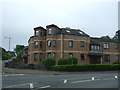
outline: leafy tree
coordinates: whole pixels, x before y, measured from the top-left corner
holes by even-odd
[[[16,45],[16,48],[14,50],[16,54],[17,59],[19,60],[23,57],[21,57],[22,52],[25,47],[24,45]]]
[[[118,30],[117,32],[116,30],[115,37],[114,35],[113,39],[116,40],[120,41],[120,30]]]
[[[15,52],[11,51],[7,51],[3,48],[0,48],[0,50],[2,53],[2,60],[5,60],[10,59],[10,58],[15,56]]]
[[[101,39],[109,39],[111,38],[107,35],[108,36],[101,36]]]

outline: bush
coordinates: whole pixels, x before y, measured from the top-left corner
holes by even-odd
[[[68,57],[70,58],[63,58],[59,59],[58,64],[59,65],[68,65],[73,64],[77,64],[78,61],[77,58],[73,57]]]
[[[78,61],[77,58],[73,57],[69,57],[71,58],[68,58],[67,62],[68,60],[68,64],[77,64]]]
[[[84,64],[82,65],[60,65],[54,66],[53,65],[52,70],[59,71],[72,71],[70,72],[75,71],[79,71],[77,72],[82,71],[102,71],[115,70],[119,70],[120,68],[120,64]]]
[[[62,58],[58,60],[58,65],[67,65],[67,59],[66,58]]]
[[[46,58],[48,59],[44,59],[42,62],[42,63],[46,68],[47,70],[51,70],[51,67],[55,65],[56,62],[55,59],[51,58]]]

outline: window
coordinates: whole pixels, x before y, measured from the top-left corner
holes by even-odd
[[[57,46],[56,45],[56,41],[54,39],[53,41],[53,47]]]
[[[117,62],[119,59],[119,55],[115,55],[117,56],[115,57]]]
[[[40,48],[42,48],[42,41],[40,41]]]
[[[115,44],[115,48],[118,49],[118,44]]]
[[[84,42],[82,40],[80,43],[81,48],[82,47],[84,47]]]
[[[34,47],[37,48],[38,48],[38,41],[35,41],[34,43]]]
[[[37,31],[39,30],[35,31],[35,36],[38,36],[39,31]]]
[[[42,30],[40,30],[40,36],[42,36]]]
[[[107,49],[109,48],[109,43],[104,43],[103,46],[106,50]]]
[[[104,55],[104,61],[108,61],[106,62],[110,61],[110,55]]]
[[[55,58],[55,52],[53,52],[53,58]]]
[[[47,56],[49,58],[51,58],[51,53],[49,52]]]
[[[47,44],[48,42],[48,47],[51,47],[51,40],[48,40]]]
[[[97,51],[95,52],[100,51],[100,46],[98,45],[91,45],[90,50],[91,51]]]
[[[40,58],[39,57],[38,53],[34,53],[34,61],[36,61]]]
[[[46,36],[46,31],[44,29],[44,36]]]
[[[73,53],[69,53],[69,56],[72,57],[73,57]]]
[[[55,52],[51,53],[50,51],[47,56],[49,58],[55,58]]]
[[[42,53],[40,53],[40,63],[42,59]]]
[[[70,40],[69,43],[69,47],[73,47],[73,41]]]
[[[52,34],[52,29],[50,27],[48,30],[48,34]]]
[[[81,54],[81,60],[84,60],[84,54]]]

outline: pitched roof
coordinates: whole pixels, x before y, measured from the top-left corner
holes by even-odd
[[[42,27],[40,25],[39,27],[35,27],[34,30],[36,30],[40,29],[47,30]]]
[[[28,41],[29,43],[30,39],[31,39],[35,36],[31,36]]]
[[[74,35],[81,36],[85,36],[89,37],[89,35],[79,29],[75,29],[65,28],[61,28],[61,31],[59,32],[57,32],[57,34],[61,34]]]
[[[107,39],[94,37],[89,37],[92,39],[103,42],[112,42],[117,43],[119,41],[112,39]]]

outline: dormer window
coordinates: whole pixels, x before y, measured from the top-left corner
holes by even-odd
[[[50,27],[48,30],[48,34],[52,34],[52,29]]]
[[[37,29],[35,32],[35,36],[38,36],[39,32]]]

